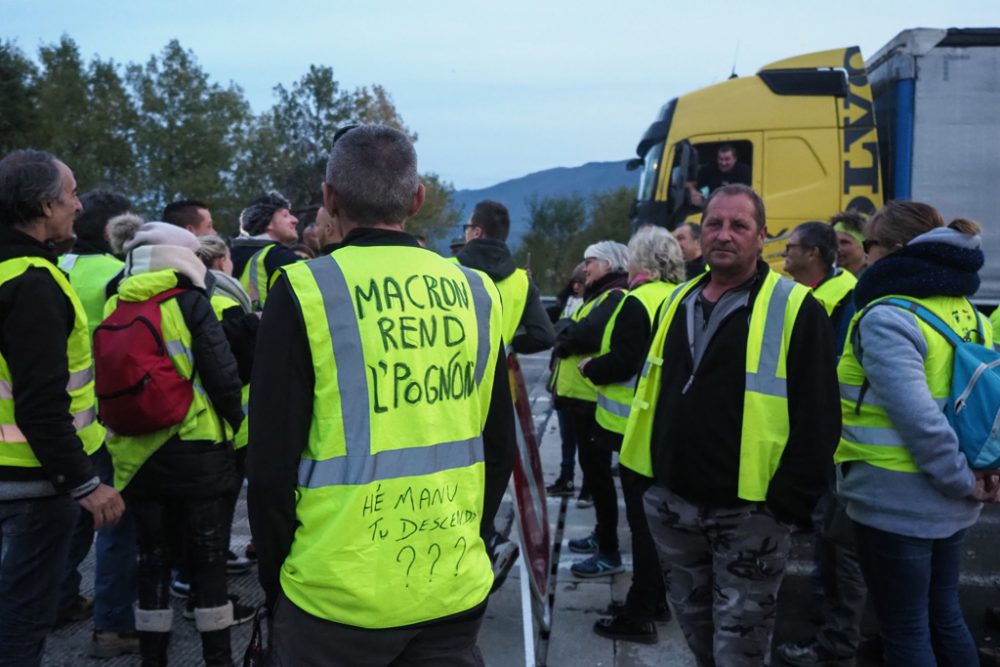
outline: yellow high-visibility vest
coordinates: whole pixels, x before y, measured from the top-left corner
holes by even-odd
[[[72,305],[74,312],[73,326],[67,339],[68,381],[65,389],[70,398],[70,411],[75,431],[87,455],[97,451],[104,442],[105,429],[96,418],[96,398],[94,388],[94,373],[91,348],[91,340],[85,310],[65,275],[52,262],[40,257],[19,257],[0,262],[0,286],[15,279],[30,269],[39,268],[49,272]],[[0,466],[37,468],[41,465],[31,448],[25,435],[18,426],[14,408],[14,385],[7,360],[0,353]],[[10,316],[30,317],[29,313],[17,313]]]
[[[319,618],[362,628],[385,628],[412,625],[469,610],[484,601],[492,584],[492,569],[480,535],[485,474],[483,434],[501,339],[501,299],[491,280],[479,272],[445,260],[417,247],[345,247],[328,256],[282,268],[303,317],[315,375],[309,442],[299,464],[296,511],[297,526],[291,550],[281,568],[280,581],[284,593],[297,607]]]
[[[745,383],[737,496],[747,501],[760,502],[765,501],[768,486],[777,469],[790,433],[788,408],[786,359],[794,326],[803,301],[809,293],[808,288],[783,277],[770,269],[752,305],[745,363]],[[649,355],[639,380],[624,438],[620,462],[632,470],[647,477],[653,477],[651,448],[653,422],[661,388],[662,366],[670,361],[663,359],[664,342],[681,303],[694,287],[709,280],[709,276],[704,275],[682,285],[672,293],[652,342]]]
[[[619,383],[597,386],[597,397],[596,420],[600,426],[613,433],[624,434],[635,390],[636,376]],[[599,357],[611,351],[611,339],[618,316],[626,299],[635,297],[646,309],[651,325],[658,308],[678,285],[661,281],[651,281],[635,288],[620,302],[605,330]]]
[[[109,432],[108,449],[112,456],[115,474],[115,487],[123,490],[145,462],[164,444],[175,435],[185,441],[206,441],[219,444],[232,438],[232,429],[216,412],[204,389],[194,364],[191,334],[176,299],[169,299],[160,304],[162,333],[165,347],[177,372],[182,378],[193,381],[193,400],[182,422],[168,428],[137,436],[126,436]],[[177,274],[172,270],[161,270],[126,277],[118,287],[118,293],[109,300],[105,307],[106,316],[114,311],[119,299],[136,302],[148,300],[165,291],[177,287]]]
[[[846,344],[838,365],[842,418],[841,438],[834,456],[835,462],[862,461],[878,467],[899,472],[919,473],[919,469],[905,446],[902,437],[872,391],[868,388],[859,404],[859,398],[865,385],[865,372],[855,353],[855,331],[864,309],[852,318]],[[954,349],[948,341],[920,318],[914,317],[926,341],[927,353],[924,363],[928,386],[932,396],[943,411],[950,392],[954,353]],[[922,299],[904,296],[902,298],[921,304],[962,334],[980,329],[977,323],[982,325],[985,346],[993,346],[993,330],[965,297],[940,296]],[[896,306],[879,306],[883,308],[892,308]]]

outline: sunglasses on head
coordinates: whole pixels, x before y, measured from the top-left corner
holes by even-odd
[[[883,245],[877,240],[873,239],[866,239],[862,242],[862,246],[865,253],[869,253],[874,247]]]

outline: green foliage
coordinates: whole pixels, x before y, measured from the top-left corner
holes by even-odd
[[[530,230],[523,238],[516,257],[520,266],[530,266],[536,283],[543,294],[555,294],[565,286],[575,266],[583,260],[583,251],[590,245],[603,239],[627,243],[629,236],[629,214],[635,195],[635,188],[623,187],[594,195],[587,202],[581,196],[534,198],[529,201],[530,219]]]
[[[426,198],[420,211],[406,222],[406,230],[413,234],[425,236],[429,247],[436,247],[439,241],[447,237],[459,222],[461,213],[454,204],[451,199],[454,189],[451,183],[442,181],[437,174],[430,173],[422,176],[426,191]]]
[[[38,119],[35,112],[36,96],[35,89],[32,83],[37,75],[37,67],[11,42],[0,42],[0,155],[29,145],[34,134]]]
[[[239,85],[214,83],[193,54],[174,39],[144,63],[121,65],[95,57],[86,64],[75,42],[65,34],[57,43],[40,47],[37,65],[11,42],[0,42],[0,156],[17,148],[34,147],[54,153],[74,170],[81,192],[98,186],[119,189],[132,199],[138,212],[150,219],[158,218],[166,202],[181,198],[201,199],[210,205],[217,228],[235,235],[239,211],[251,200],[271,189],[281,190],[297,209],[319,204],[326,162],[334,131],[350,122],[387,124],[417,138],[405,125],[388,92],[378,84],[343,91],[331,67],[314,65],[291,87],[275,86],[275,105],[260,114],[253,115]],[[460,216],[451,200],[453,187],[434,174],[424,176],[427,198],[423,209],[408,225],[433,241],[444,237]]]

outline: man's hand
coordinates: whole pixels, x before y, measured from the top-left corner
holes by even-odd
[[[119,493],[112,487],[102,483],[97,486],[93,491],[78,501],[83,508],[92,514],[95,530],[114,525],[120,520],[125,508],[125,504]]]
[[[705,200],[700,190],[699,191],[694,183],[689,181],[686,184],[689,194],[689,198],[691,205],[699,208],[703,207]]]

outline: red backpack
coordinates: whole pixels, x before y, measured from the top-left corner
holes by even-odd
[[[95,390],[98,401],[98,414],[101,421],[116,434],[131,436],[143,435],[178,424],[183,420],[193,400],[193,382],[181,377],[173,364],[162,335],[160,304],[186,291],[178,288],[169,290],[147,300],[138,302],[119,301],[115,309],[94,331]]]

